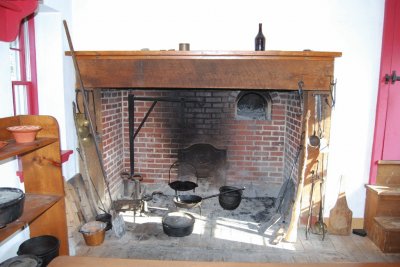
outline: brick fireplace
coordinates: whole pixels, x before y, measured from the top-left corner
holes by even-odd
[[[304,127],[301,123],[305,112],[310,111],[311,115],[305,136],[310,136],[315,125],[315,108],[312,93],[332,95],[333,67],[334,59],[342,53],[332,52],[298,51],[132,51],[83,51],[76,53],[82,79],[85,89],[93,89],[99,97],[96,106],[101,106],[101,111],[96,114],[96,121],[100,122],[104,161],[111,190],[116,191],[121,185],[120,172],[130,170],[128,94],[133,94],[137,97],[188,99],[197,101],[158,102],[134,141],[134,171],[143,175],[143,182],[151,185],[168,184],[168,169],[177,158],[179,151],[195,144],[209,144],[218,149],[226,150],[226,183],[250,186],[255,194],[266,194],[275,195],[284,178],[288,177]],[[307,158],[298,161],[298,171],[305,163],[307,166],[304,177],[306,183],[310,181],[310,171],[316,162],[322,163],[326,158],[321,158],[318,150],[309,151]],[[134,101],[135,129],[152,104],[152,101]],[[249,102],[257,104],[253,110],[256,114],[249,115],[247,105],[239,99],[247,92],[252,92]],[[325,138],[329,140],[330,109],[327,110]],[[257,94],[262,95],[266,101],[265,106],[259,101],[252,98]],[[302,89],[302,101],[299,101],[298,89]],[[303,86],[299,88],[300,81]]]
[[[253,193],[257,195],[274,194],[288,175],[300,142],[301,128],[301,111],[297,91],[245,91],[253,95],[266,96],[269,101],[263,109],[267,114],[262,118],[244,117],[238,109],[243,92],[238,90],[136,90],[102,90],[101,110],[103,134],[103,148],[104,160],[109,179],[113,181],[114,186],[118,186],[120,170],[130,172],[130,156],[129,119],[128,98],[128,94],[132,94],[139,99],[170,99],[179,100],[173,102],[161,101],[156,104],[134,141],[134,172],[142,174],[144,184],[168,184],[170,166],[177,160],[179,151],[196,144],[209,144],[218,149],[226,150],[226,165],[225,177],[206,177],[204,183],[217,179],[222,180],[228,185],[240,185],[255,189]],[[135,130],[153,103],[152,101],[135,100],[134,107]],[[214,184],[207,183],[207,188],[221,186],[221,182]],[[175,172],[173,178],[177,180]]]

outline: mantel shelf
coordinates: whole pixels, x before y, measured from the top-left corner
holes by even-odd
[[[280,51],[276,50],[260,51],[234,51],[212,50],[177,51],[173,50],[165,51],[164,49],[159,51],[76,51],[75,54],[79,57],[108,57],[112,58],[123,57],[137,57],[150,58],[157,57],[166,58],[170,57],[189,58],[202,58],[206,59],[217,58],[217,57],[234,58],[234,57],[243,59],[250,58],[264,58],[268,57],[270,58],[274,57],[281,58],[287,57],[298,58],[302,58],[306,57],[310,58],[327,57],[339,57],[343,54],[340,52],[312,51]],[[67,51],[66,54],[71,55],[71,51]]]
[[[176,89],[252,89],[297,90],[299,80],[304,82],[303,90],[330,90],[333,79],[333,71],[334,59],[341,56],[341,52],[301,51],[77,51],[75,53],[83,83],[86,88],[99,89],[103,88],[110,89],[134,88],[153,89],[157,88]],[[70,51],[65,54],[71,55]]]

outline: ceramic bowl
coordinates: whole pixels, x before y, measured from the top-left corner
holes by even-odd
[[[8,127],[7,130],[11,132],[13,136],[17,143],[24,143],[33,142],[36,138],[37,132],[43,129],[39,126],[31,125],[22,125],[20,126],[16,126]]]

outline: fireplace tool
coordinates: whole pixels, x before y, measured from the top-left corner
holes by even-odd
[[[327,232],[327,226],[324,221],[323,218],[323,185],[324,181],[323,176],[324,176],[323,159],[322,160],[321,176],[320,189],[320,200],[319,215],[318,220],[314,225],[314,230],[315,234],[322,235],[322,240],[324,240],[326,232]]]
[[[141,200],[142,198],[141,182],[143,178],[140,174],[136,174],[132,175],[127,172],[121,172],[120,174],[121,178],[123,181],[124,192],[123,194],[125,198],[127,198],[135,200]]]
[[[136,174],[132,175],[127,172],[121,172],[120,175],[123,181],[123,188],[124,188],[123,192],[124,198],[122,199],[118,199],[114,202],[116,202],[115,209],[119,211],[133,211],[133,215],[134,223],[136,216],[136,212],[140,211],[140,215],[144,211],[146,211],[147,207],[146,200],[143,198],[141,186],[141,182],[143,178],[140,174]]]
[[[310,194],[309,205],[307,221],[305,232],[306,239],[308,239],[309,234],[311,230],[311,226],[313,214],[313,204],[314,206],[313,196],[315,184],[318,180],[320,178],[316,177],[318,178],[315,177],[318,172],[318,161],[315,163],[317,164],[316,171],[312,170],[311,173],[312,178],[311,179],[311,185]]]
[[[294,161],[293,161],[289,177],[290,178],[286,179],[281,188],[275,203],[274,210],[275,208],[275,214],[265,223],[260,225],[258,231],[261,235],[262,234],[281,219],[284,215],[289,210],[290,206],[289,202],[293,200],[294,195],[294,191],[296,182],[295,182],[293,177],[292,177],[294,169],[297,164],[300,153],[303,148],[301,144],[298,148],[296,156]]]
[[[319,94],[314,96],[315,100],[315,107],[314,116],[313,129],[313,133],[309,138],[309,145],[314,148],[316,148],[320,146],[320,139],[321,135],[319,131],[318,136],[316,132],[315,126],[316,122],[318,125],[318,129],[320,132],[320,118],[319,107],[321,103],[319,98]]]
[[[112,224],[115,234],[118,238],[123,236],[125,233],[125,224],[123,218],[115,211],[107,176],[105,169],[101,151],[98,142],[97,138],[93,138],[97,156],[100,163],[100,167],[110,200],[111,205],[110,206],[108,213],[112,214]],[[89,130],[93,137],[97,135],[94,127],[93,120],[90,113],[87,97],[85,93],[85,89],[76,57],[75,51],[72,42],[67,23],[64,19],[63,23],[67,39],[72,57],[75,70],[79,84],[79,88],[82,95],[85,116],[88,121]]]

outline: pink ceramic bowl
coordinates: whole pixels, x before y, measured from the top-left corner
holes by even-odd
[[[20,126],[16,126],[8,127],[7,130],[11,132],[13,135],[17,143],[24,143],[33,142],[36,138],[37,132],[43,129],[39,126],[29,125],[22,125]]]

